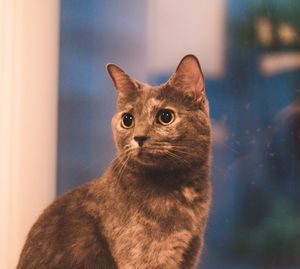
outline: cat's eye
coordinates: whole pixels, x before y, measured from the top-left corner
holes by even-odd
[[[168,125],[172,123],[174,121],[175,117],[174,112],[168,109],[162,109],[158,111],[157,116],[157,122],[163,125]]]
[[[121,120],[121,126],[126,129],[132,128],[134,125],[134,118],[132,114],[128,113],[124,113]]]

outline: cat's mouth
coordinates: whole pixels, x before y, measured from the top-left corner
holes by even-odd
[[[172,145],[169,143],[155,143],[151,144],[149,143],[142,146],[138,146],[132,147],[128,150],[126,155],[124,158],[132,163],[143,166],[148,167],[165,167],[166,165],[170,168],[171,167],[176,167],[189,165],[190,162],[193,158],[191,151],[194,151],[191,149],[187,149],[181,145]]]
[[[141,147],[137,149],[137,156],[143,158],[143,157],[156,156],[161,156],[166,155],[168,151],[163,149],[153,148],[155,147],[150,147],[146,146],[148,147]]]
[[[124,158],[124,162],[126,167],[126,164],[132,165],[137,168],[144,169],[162,169],[166,170],[187,169],[191,169],[191,165],[193,161],[194,157],[192,153],[192,148],[188,153],[187,149],[182,147],[169,145],[166,146],[162,145],[153,146],[149,145],[142,146],[144,147],[139,147],[131,148]]]
[[[172,159],[174,158],[173,154],[170,151],[170,149],[166,149],[162,147],[161,148],[148,146],[144,146],[146,147],[141,147],[136,149],[134,154],[133,156],[133,160],[142,165],[149,166],[159,166],[164,165],[167,161],[170,165],[170,160],[172,164],[173,163]],[[173,160],[178,162],[178,158],[177,158]]]
[[[147,147],[142,147],[135,150],[135,153],[132,158],[136,163],[146,167],[151,166],[149,167],[155,166],[159,166],[159,165],[165,157],[166,156],[167,156],[166,152],[161,151]]]

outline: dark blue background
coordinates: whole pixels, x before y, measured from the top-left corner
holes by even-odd
[[[276,22],[282,18],[296,22],[300,5],[295,1],[232,1],[227,4],[227,28],[226,61],[224,80],[207,79],[207,92],[210,102],[212,120],[215,125],[223,128],[224,134],[222,143],[214,143],[212,180],[214,191],[214,198],[206,237],[207,241],[201,268],[299,268],[300,262],[291,253],[300,246],[300,112],[296,110],[300,105],[297,101],[300,94],[299,70],[288,71],[270,76],[263,75],[258,67],[259,59],[269,52],[299,51],[299,40],[292,48],[277,44],[268,48],[260,46],[259,42],[251,34],[257,16],[265,16]],[[147,7],[144,1],[97,1],[61,0],[60,83],[58,150],[57,191],[59,195],[75,186],[95,177],[107,166],[114,156],[114,149],[110,123],[115,107],[115,92],[105,70],[105,64],[109,62],[121,63],[130,72],[130,68],[145,60],[146,48],[146,17]],[[173,70],[167,70],[164,74],[159,73],[151,77],[151,82],[158,83],[165,81]],[[283,112],[289,105],[293,108],[287,116]],[[239,29],[247,33],[240,37]]]

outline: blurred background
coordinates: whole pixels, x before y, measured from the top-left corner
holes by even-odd
[[[39,212],[57,196],[90,179],[97,177],[114,157],[114,145],[111,132],[110,120],[114,113],[116,93],[104,67],[109,62],[117,63],[138,80],[159,84],[166,81],[184,55],[190,53],[197,55],[206,75],[206,87],[210,104],[213,127],[213,165],[212,169],[213,199],[211,214],[206,235],[206,246],[199,268],[208,269],[258,269],[289,269],[300,268],[300,16],[300,2],[296,0],[250,0],[240,1],[226,0],[204,1],[157,1],[60,0],[51,10],[49,21],[57,19],[56,34],[50,35],[53,48],[41,43],[42,52],[45,47],[49,50],[41,56],[52,55],[36,68],[41,72],[51,59],[57,59],[57,65],[51,65],[48,74],[54,74],[47,81],[52,85],[46,94],[39,86],[36,91],[51,99],[51,110],[44,110],[49,101],[39,98],[28,118],[35,118],[39,115],[52,116],[48,119],[40,118],[24,128],[34,130],[43,124],[51,122],[49,132],[40,130],[41,137],[35,137],[28,153],[36,147],[41,149],[33,158],[33,167],[39,166],[35,162],[43,157],[48,165],[47,182],[52,182],[50,186],[39,185],[42,173],[33,168],[37,180],[28,182],[24,175],[21,181],[8,170],[6,174],[2,173],[2,195],[18,188],[18,192],[0,203],[6,224],[1,226],[1,230],[9,226],[8,220],[22,222],[15,211],[27,216],[26,232]],[[14,207],[15,195],[24,195],[22,186],[27,189],[27,197],[17,198],[20,206]],[[8,139],[14,142],[10,135],[2,135],[3,149]],[[23,244],[25,228],[15,240]],[[8,185],[7,180],[10,175],[17,183]],[[7,154],[2,153],[2,167],[7,161]],[[33,203],[31,196],[44,196]],[[9,126],[6,119],[2,116],[2,126]],[[40,143],[46,133],[53,135]],[[10,204],[13,211],[7,209],[5,201]],[[20,160],[11,158],[11,165]],[[26,153],[25,157],[25,162],[31,161]],[[45,36],[44,40],[49,44],[49,36]],[[16,128],[7,133],[14,135]],[[20,101],[11,103],[18,107]],[[2,232],[3,238],[9,234]],[[9,147],[5,153],[12,152]]]

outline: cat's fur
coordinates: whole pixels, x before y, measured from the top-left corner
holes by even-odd
[[[115,269],[158,269],[195,268],[203,246],[203,237],[206,225],[211,197],[210,180],[209,182],[211,136],[208,103],[205,94],[204,80],[198,60],[192,55],[186,55],[169,81],[162,85],[153,87],[133,79],[117,66],[112,64],[108,65],[108,70],[118,91],[118,111],[111,122],[117,150],[117,157],[100,178],[89,182],[60,197],[44,211],[32,228],[19,260],[18,269],[50,269],[84,268],[95,269],[100,268]],[[168,108],[175,112],[175,121],[165,127],[157,122],[156,113],[160,108]],[[122,128],[120,122],[123,112],[131,112],[135,118],[135,126],[130,129]],[[132,138],[139,135],[148,136],[142,147]]]

